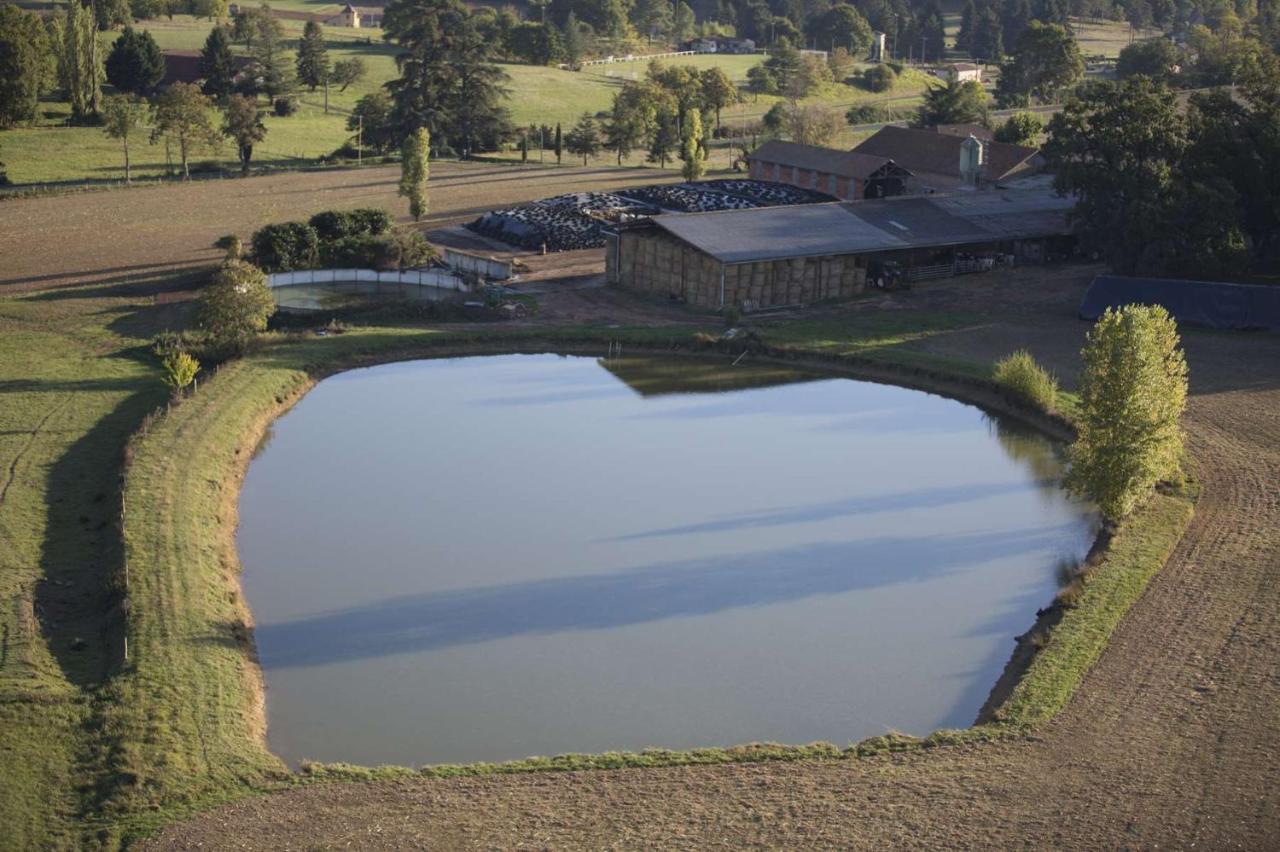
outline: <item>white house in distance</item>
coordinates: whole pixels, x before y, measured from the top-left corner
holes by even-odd
[[[982,70],[980,66],[972,63],[966,63],[962,62],[949,65],[946,69],[946,73],[947,79],[951,82],[961,83],[971,81],[982,83]]]

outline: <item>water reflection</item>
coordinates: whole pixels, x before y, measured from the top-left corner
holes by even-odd
[[[606,629],[682,616],[704,615],[738,607],[762,606],[819,595],[832,595],[889,584],[919,582],[969,565],[1061,547],[1070,543],[1070,525],[999,534],[916,538],[884,538],[846,542],[831,542],[748,555],[647,566],[621,574],[575,576],[409,597],[392,597],[374,604],[258,628],[266,667],[318,665],[336,661],[445,647],[533,633]]]
[[[280,420],[254,456],[242,494],[238,540],[267,683],[270,745],[285,758],[409,763],[516,758],[535,753],[772,741],[853,740],[894,728],[915,733],[971,721],[1019,635],[1056,592],[1055,564],[1083,556],[1090,537],[1090,514],[1060,491],[1061,463],[1046,440],[940,396],[760,363],[640,358],[595,359],[547,355],[468,358],[384,365],[327,378]]]

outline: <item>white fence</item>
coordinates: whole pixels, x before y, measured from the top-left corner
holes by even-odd
[[[689,50],[650,54],[628,54],[620,56],[611,55],[600,59],[584,60],[579,63],[580,67],[631,62],[647,62],[653,60],[681,56],[696,55],[696,51]],[[562,64],[558,67],[567,69],[567,65]]]
[[[268,287],[310,284],[353,283],[378,283],[407,284],[465,291],[469,289],[462,279],[447,271],[431,269],[381,272],[367,269],[325,269],[321,270],[304,270],[267,275]]]
[[[492,280],[507,280],[512,278],[512,266],[511,262],[469,253],[446,247],[443,252],[443,262],[452,269],[460,272],[473,274]]]

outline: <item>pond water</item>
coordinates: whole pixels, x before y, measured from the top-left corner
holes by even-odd
[[[286,285],[272,288],[272,293],[277,305],[283,310],[304,311],[334,310],[364,306],[380,302],[407,301],[411,302],[440,301],[460,296],[458,290],[413,284],[358,282],[337,282],[333,283]]]
[[[1058,488],[1061,466],[1052,443],[965,404],[908,389],[743,363],[515,355],[397,363],[346,372],[322,381],[276,424],[249,469],[240,501],[239,548],[267,686],[270,746],[285,759],[410,764],[512,759],[569,752],[826,740],[843,744],[893,729],[917,734],[971,724],[1021,634],[1054,595],[1062,562],[1083,557],[1091,540],[1092,514]]]

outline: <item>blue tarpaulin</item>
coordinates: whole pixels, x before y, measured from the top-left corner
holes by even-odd
[[[1080,311],[1081,319],[1096,320],[1108,309],[1130,304],[1161,305],[1180,323],[1225,330],[1267,330],[1280,332],[1280,286],[1256,285],[1214,282],[1101,275],[1094,279],[1085,295]]]

